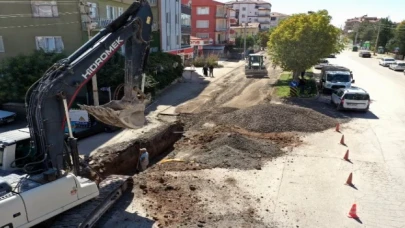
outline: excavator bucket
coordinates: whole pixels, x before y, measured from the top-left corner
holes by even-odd
[[[122,128],[128,128],[133,129],[142,128],[145,124],[146,121],[145,116],[145,104],[136,98],[131,101],[125,100],[127,99],[109,101],[109,103],[99,106],[95,106],[79,105],[80,108],[87,111],[88,113],[92,115],[98,120],[106,124]]]

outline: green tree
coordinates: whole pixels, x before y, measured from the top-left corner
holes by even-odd
[[[255,38],[253,36],[249,35],[247,35],[246,38],[246,48],[253,47],[255,43]],[[244,37],[242,36],[237,36],[239,37],[235,38],[235,45],[236,47],[240,47],[240,48],[244,47]]]
[[[258,40],[257,38],[258,44],[259,46],[264,48],[265,47],[266,47],[269,40],[271,34],[275,29],[275,27],[273,27],[268,30],[270,31],[263,31],[258,33]]]
[[[41,78],[48,68],[58,61],[66,57],[66,55],[61,53],[47,53],[41,50],[37,50],[28,55],[21,55],[4,59],[1,63],[0,68],[0,102],[24,102],[26,93],[29,87],[33,84],[40,78]]]
[[[326,10],[322,10],[311,14],[299,14],[293,15],[280,23],[271,34],[268,44],[268,51],[274,65],[279,65],[285,70],[293,71],[294,80],[298,80],[299,73],[309,68],[317,63],[319,59],[342,49],[338,44],[340,39],[340,30],[330,23],[331,19]]]
[[[405,20],[404,20],[396,27],[395,32],[395,38],[397,46],[398,48],[399,46],[399,53],[397,54],[405,55]]]
[[[378,46],[380,46],[385,47],[389,41],[393,38],[395,34],[393,28],[394,24],[390,19],[386,18],[382,18],[380,23],[380,32],[378,42]]]

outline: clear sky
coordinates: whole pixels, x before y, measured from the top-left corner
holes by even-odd
[[[287,14],[301,13],[309,11],[316,11],[322,9],[326,9],[332,17],[332,22],[334,25],[339,27],[344,25],[345,20],[349,18],[358,17],[364,15],[380,17],[388,17],[395,22],[399,22],[405,19],[405,0],[264,0],[272,3],[272,11]],[[216,0],[220,2],[227,2],[230,0]]]

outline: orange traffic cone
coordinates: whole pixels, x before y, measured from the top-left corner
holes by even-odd
[[[340,124],[338,122],[336,125],[336,129],[335,130],[336,132],[340,132]]]
[[[356,205],[357,204],[353,204],[351,208],[349,213],[349,217],[352,218],[356,219],[360,217],[357,216],[356,210],[357,212]]]
[[[346,182],[347,185],[353,186],[352,180],[352,176],[353,176],[351,172]]]
[[[340,144],[345,145],[344,139],[344,135],[342,135],[340,142]]]
[[[351,161],[349,159],[349,150],[347,150],[343,159],[347,161]]]

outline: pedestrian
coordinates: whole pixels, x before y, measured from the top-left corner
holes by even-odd
[[[203,70],[204,77],[208,77],[208,69],[207,65],[204,65]]]
[[[210,77],[214,78],[212,77],[214,77],[213,74],[213,69],[214,69],[213,65],[210,65],[209,69],[210,75]]]
[[[147,167],[149,164],[149,155],[146,149],[147,148],[141,148],[140,150],[141,156],[140,154],[139,164],[140,168],[139,171],[145,171]]]

